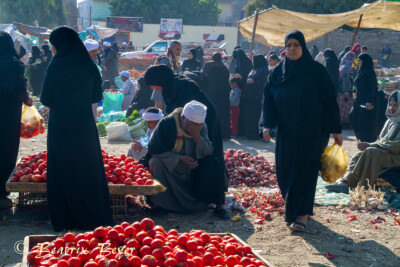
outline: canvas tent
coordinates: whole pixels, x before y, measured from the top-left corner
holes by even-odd
[[[259,13],[255,35],[255,41],[268,46],[284,46],[284,36],[291,30],[296,29],[302,31],[306,39],[306,43],[312,41],[321,37],[327,33],[344,25],[353,27],[357,27],[361,15],[363,15],[360,28],[375,28],[390,29],[400,31],[400,2],[379,1],[374,3],[366,5],[359,9],[343,13],[334,14],[328,15],[312,14],[296,12],[281,9],[274,7],[268,10]],[[242,35],[247,39],[252,37],[255,15],[238,22],[238,28]]]

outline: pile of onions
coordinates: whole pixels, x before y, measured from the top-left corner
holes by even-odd
[[[230,179],[230,186],[235,187],[243,186],[254,187],[260,186],[273,187],[277,187],[276,174],[276,168],[275,164],[272,164],[265,160],[265,158],[261,156],[253,156],[252,153],[241,150],[230,149],[225,152],[225,162],[226,166]]]

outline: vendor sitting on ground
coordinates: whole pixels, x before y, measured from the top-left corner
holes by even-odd
[[[143,112],[142,117],[146,123],[148,129],[147,133],[145,137],[141,138],[141,140],[134,140],[131,147],[128,152],[128,157],[131,157],[137,160],[145,156],[148,150],[148,144],[152,133],[156,127],[159,121],[163,118],[163,114],[161,110],[157,108],[153,107],[149,107],[151,108],[148,108]]]
[[[375,184],[377,179],[385,172],[392,168],[400,166],[400,110],[398,107],[400,96],[400,92],[396,90],[390,95],[386,113],[388,119],[380,134],[380,140],[373,143],[362,142],[358,144],[358,147],[361,152],[357,153],[352,159],[343,180],[336,184],[325,186],[328,190],[336,192],[345,193],[349,193],[349,188],[353,189],[360,183],[361,186],[368,187],[368,183],[372,186]]]
[[[204,104],[193,100],[185,105],[184,108],[178,108],[169,115],[161,120],[152,135],[148,147],[148,153],[145,157],[150,158],[149,165],[150,170],[153,176],[157,178],[167,189],[167,190],[155,196],[149,197],[150,202],[157,208],[162,211],[168,210],[178,212],[190,212],[204,210],[212,203],[217,205],[216,212],[222,219],[228,219],[229,217],[223,206],[225,200],[224,193],[225,184],[224,171],[218,160],[213,154],[214,147],[208,137],[207,127],[205,123],[207,108]],[[146,161],[142,161],[146,165]]]
[[[121,79],[124,83],[122,88],[119,91],[124,94],[124,98],[121,106],[121,110],[123,111],[127,110],[130,104],[133,97],[134,97],[136,89],[136,85],[131,81],[129,72],[125,71],[123,71],[120,73]]]

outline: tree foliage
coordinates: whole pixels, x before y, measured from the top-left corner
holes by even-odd
[[[34,25],[34,21],[38,21],[39,25],[44,27],[53,28],[57,26],[64,25],[66,22],[66,12],[62,0],[0,0],[0,22],[5,24],[9,23],[18,22],[30,25]]]
[[[219,15],[221,11],[218,6],[218,0],[167,0],[169,1],[161,0],[110,0],[111,12],[113,16],[143,17],[144,23],[160,23],[160,18],[169,18],[182,19],[184,24],[189,25],[216,25],[218,22]]]
[[[349,11],[360,8],[364,4],[363,0],[302,0],[252,0],[245,6],[246,16],[253,15],[255,11],[258,7],[261,10],[269,9],[273,6],[277,6],[279,8],[294,11],[307,13],[324,14],[331,14]]]

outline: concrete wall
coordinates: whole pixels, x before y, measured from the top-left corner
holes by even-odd
[[[224,34],[225,39],[222,43],[227,42],[225,48],[228,53],[232,53],[233,50],[236,45],[237,41],[237,36],[238,32],[236,27],[213,26],[201,26],[183,25],[183,33],[181,37],[180,41],[185,42],[193,42],[204,43],[203,34]],[[147,44],[150,44],[154,41],[159,39],[160,24],[143,24],[143,32],[131,32],[130,35],[131,40],[134,45],[139,48],[143,47]],[[105,27],[106,22],[99,22],[99,27]]]
[[[360,43],[361,46],[368,46],[368,53],[375,59],[380,60],[380,53],[385,43],[389,43],[392,50],[391,63],[393,64],[400,65],[400,32],[396,31],[386,30],[369,30],[369,31],[361,29],[358,34],[355,40],[355,43]],[[309,46],[313,45],[313,44],[317,45],[318,49],[322,50],[326,48],[332,48],[338,55],[346,46],[350,46],[351,42],[354,32],[343,30],[338,29],[331,32],[322,37],[307,44]]]

